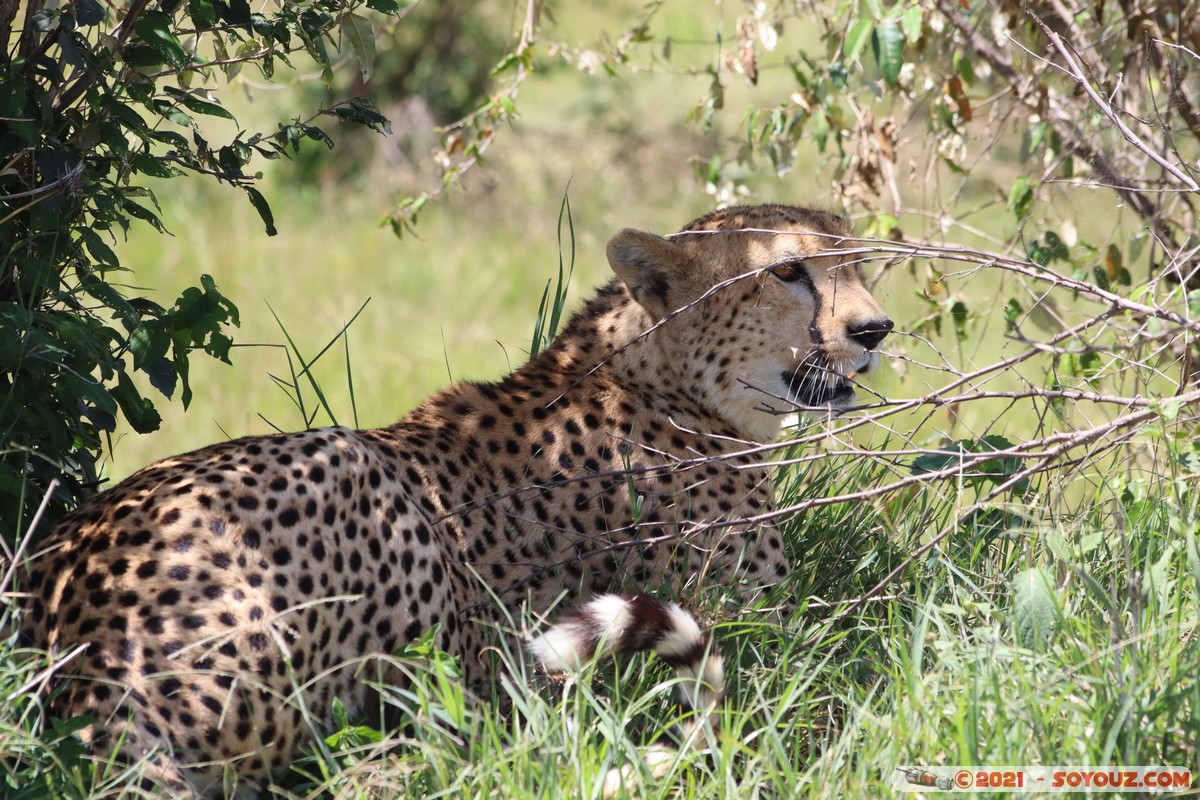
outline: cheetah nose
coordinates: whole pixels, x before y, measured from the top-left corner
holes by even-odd
[[[890,319],[873,320],[848,327],[847,336],[868,350],[873,350],[889,333],[894,328],[894,324]]]

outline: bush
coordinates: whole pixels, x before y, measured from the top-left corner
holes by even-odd
[[[161,421],[153,399],[144,395],[132,376],[139,371],[162,397],[190,403],[189,360],[197,351],[227,362],[239,311],[206,275],[167,308],[125,287],[127,269],[111,249],[115,238],[140,225],[165,233],[149,178],[207,177],[243,191],[270,236],[276,232],[271,210],[255,184],[252,162],[294,154],[305,139],[332,147],[333,141],[312,121],[321,114],[379,129],[387,123],[363,98],[335,104],[261,134],[241,130],[217,141],[209,122],[234,119],[212,87],[250,65],[270,79],[278,63],[289,69],[297,52],[312,58],[331,80],[331,50],[336,38],[363,61],[371,57],[372,28],[363,10],[398,14],[395,1],[284,3],[273,13],[253,13],[246,1],[195,0],[152,8],[135,1],[121,14],[93,0],[47,7],[38,1],[26,5],[23,24],[0,64],[0,164],[0,422],[0,513],[6,537],[23,530],[43,495],[51,491],[50,519],[97,489],[100,442],[122,416],[139,434],[155,430]],[[5,3],[0,30],[12,29],[19,6]]]
[[[1174,3],[1100,2],[1092,4],[867,0],[861,3],[749,4],[715,41],[719,54],[714,61],[706,41],[679,42],[656,17],[667,5],[657,4],[624,34],[584,47],[541,42],[558,60],[632,82],[648,71],[695,75],[697,95],[691,121],[714,134],[712,154],[695,160],[699,180],[720,203],[780,190],[774,179],[795,180],[807,196],[813,183],[827,180],[837,206],[861,222],[864,238],[853,244],[874,285],[915,301],[916,313],[887,344],[893,367],[921,396],[896,401],[880,395],[869,411],[794,442],[809,445],[832,435],[842,446],[869,458],[858,444],[872,428],[901,433],[914,445],[886,458],[905,472],[869,491],[873,498],[941,478],[976,487],[980,507],[1019,501],[1061,511],[1081,496],[1074,482],[1082,473],[1101,481],[1120,463],[1130,476],[1162,474],[1161,451],[1145,442],[1148,430],[1165,437],[1175,458],[1194,459],[1200,371],[1200,217],[1200,124],[1192,76],[1200,66],[1200,21]]]

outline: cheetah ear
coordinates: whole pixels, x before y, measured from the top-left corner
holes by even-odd
[[[613,236],[607,244],[607,255],[611,268],[630,290],[636,301],[657,319],[662,319],[670,310],[668,297],[671,288],[685,273],[689,258],[681,247],[662,237],[626,227]]]

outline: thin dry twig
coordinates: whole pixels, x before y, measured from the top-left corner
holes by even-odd
[[[58,479],[52,479],[43,496],[38,508],[31,521],[27,532],[20,540],[16,549],[13,554],[12,560],[4,576],[0,581],[0,596],[5,596],[8,592],[17,569],[22,564],[24,553],[28,545],[39,525],[49,505],[51,499],[59,484]]]
[[[1081,64],[1073,47],[1068,44],[1039,17],[1031,11],[1027,10],[1027,14],[1043,31],[1067,64],[1067,68],[1062,70],[1084,90],[1098,109],[1116,126],[1126,141],[1151,159],[1192,192],[1200,191],[1200,186],[1191,175],[1184,172],[1176,165],[1161,156],[1128,127],[1121,115],[1117,114],[1107,100],[1097,92]]]

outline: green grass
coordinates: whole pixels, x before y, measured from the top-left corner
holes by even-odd
[[[906,570],[882,597],[842,619],[838,609],[863,594],[936,530],[977,499],[941,484],[879,502],[830,505],[813,510],[785,526],[789,549],[805,555],[785,594],[794,609],[776,624],[753,612],[721,620],[714,627],[731,690],[710,753],[685,752],[661,781],[635,772],[636,796],[650,798],[891,797],[890,772],[898,764],[1069,764],[1170,765],[1197,770],[1197,733],[1200,729],[1199,562],[1196,534],[1200,501],[1189,487],[1196,476],[1181,468],[1153,484],[1111,485],[1075,516],[1056,518],[1015,504],[986,524],[966,525]],[[594,665],[580,681],[541,689],[518,659],[503,659],[493,697],[475,705],[464,700],[462,686],[443,679],[453,667],[416,647],[400,655],[416,681],[408,691],[386,690],[386,702],[402,707],[413,725],[381,735],[348,722],[323,753],[300,761],[278,791],[284,797],[595,797],[607,771],[638,759],[637,752],[677,718],[668,671],[652,658]],[[118,797],[128,776],[84,766],[79,746],[53,729],[44,731],[35,688],[44,659],[14,648],[11,638],[0,652],[0,761],[6,768],[5,796]],[[832,493],[873,479],[873,466],[824,462],[783,486],[783,493]],[[1013,577],[1033,567],[1051,577],[1051,624],[1030,636]]]
[[[193,376],[195,398],[186,418],[178,403],[161,402],[165,420],[159,433],[142,437],[117,433],[110,474],[118,480],[149,461],[225,438],[272,430],[266,420],[287,430],[306,427],[289,399],[269,377],[289,375],[283,325],[306,357],[313,358],[369,300],[348,334],[351,364],[359,379],[353,390],[363,426],[391,424],[430,392],[456,378],[497,378],[524,361],[537,298],[556,258],[554,236],[522,242],[520,236],[497,234],[485,252],[478,240],[455,235],[450,211],[436,210],[423,222],[419,237],[399,241],[379,224],[379,197],[371,204],[344,197],[335,210],[323,207],[321,199],[292,199],[281,191],[273,194],[282,235],[268,240],[239,198],[207,189],[173,195],[164,216],[175,237],[131,240],[126,247],[137,281],[156,288],[156,298],[168,303],[203,271],[212,274],[221,290],[241,307],[243,324],[235,333],[234,366],[196,358]],[[337,346],[318,362],[316,375],[329,394],[330,406],[347,414],[337,421],[352,424],[343,347]],[[595,262],[580,269],[589,283],[599,280]],[[314,424],[331,424],[324,415]]]

